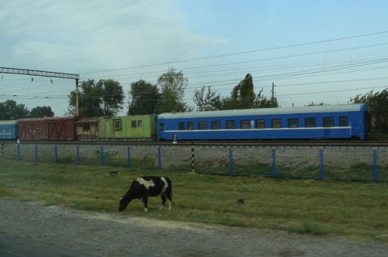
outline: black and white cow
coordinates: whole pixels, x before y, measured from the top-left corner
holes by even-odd
[[[167,199],[169,200],[169,210],[171,210],[172,196],[172,184],[171,180],[167,177],[151,176],[143,176],[139,177],[133,181],[129,189],[125,195],[121,197],[119,207],[119,211],[123,211],[133,199],[142,199],[144,203],[144,211],[147,212],[148,210],[147,206],[148,202],[148,197],[154,197],[160,195],[162,200],[162,204],[159,210],[162,209]]]

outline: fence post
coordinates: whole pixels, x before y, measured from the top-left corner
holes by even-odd
[[[80,147],[81,146],[77,145],[76,150],[76,165],[80,165]]]
[[[157,149],[158,149],[158,170],[161,171],[162,169],[162,165],[161,152],[161,148],[159,145]]]
[[[4,143],[2,140],[1,145],[1,157],[3,160],[3,153],[4,147]]]
[[[276,148],[272,148],[272,178],[276,178]]]
[[[101,145],[100,150],[100,165],[103,166],[104,166],[104,147],[105,146]]]
[[[38,161],[38,146],[39,145],[35,144],[35,163],[39,162]]]
[[[373,151],[373,178],[375,183],[377,183],[379,179],[378,178],[378,152],[377,148],[374,148]]]
[[[131,163],[130,150],[130,146],[128,146],[127,151],[127,158],[128,164],[127,168],[130,169],[131,169]]]
[[[233,147],[230,147],[229,150],[229,174],[230,176],[234,176],[234,172],[233,157]]]
[[[57,164],[58,162],[58,157],[57,144],[55,144],[54,147],[54,163]]]
[[[20,161],[20,142],[21,141],[17,140],[17,146],[16,144],[17,148],[17,161]]]
[[[192,160],[192,173],[195,174],[195,152],[194,143],[192,142],[191,150]]]
[[[322,147],[320,150],[319,148],[319,152],[320,168],[320,180],[323,180],[324,178],[324,151]]]

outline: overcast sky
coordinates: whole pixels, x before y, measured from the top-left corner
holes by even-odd
[[[252,74],[256,94],[261,90],[266,97],[272,97],[271,84],[275,83],[275,96],[282,107],[301,106],[311,103],[344,104],[358,94],[364,94],[372,90],[379,91],[388,88],[388,1],[384,0],[224,0],[74,0],[59,1],[49,0],[0,0],[0,67],[18,68],[80,74],[81,81],[89,79],[113,79],[119,81],[127,96],[131,83],[142,79],[153,84],[170,67],[182,72],[189,81],[185,99],[191,106],[194,91],[208,85],[223,96],[229,96],[231,91],[248,73]],[[31,109],[38,106],[50,106],[57,116],[63,116],[68,106],[68,94],[75,89],[75,82],[71,80],[16,75],[0,74],[0,103],[10,99]],[[127,107],[121,114],[127,113]]]

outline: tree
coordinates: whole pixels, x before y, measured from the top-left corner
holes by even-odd
[[[236,100],[231,97],[223,97],[221,100],[221,106],[220,110],[231,110],[236,109],[237,105]]]
[[[161,100],[158,106],[157,111],[158,113],[167,112],[175,112],[190,111],[190,109],[184,101],[183,102],[184,93],[188,83],[188,79],[184,77],[183,72],[176,72],[174,68],[169,68],[167,73],[161,75],[158,79],[157,85],[161,87]]]
[[[253,108],[256,94],[255,96],[253,81],[251,74],[248,73],[245,77],[239,84],[234,87],[231,93],[231,96],[222,99],[222,109],[242,109]]]
[[[204,86],[199,90],[195,90],[194,97],[193,99],[197,106],[197,111],[206,111],[219,110],[221,107],[221,103],[220,94],[217,94],[217,92],[210,89],[210,86],[207,87],[207,92],[205,96],[205,94],[206,86]]]
[[[29,117],[29,112],[28,108],[26,108],[24,104],[17,104],[16,101],[12,100],[7,100],[6,102],[2,103],[0,103],[0,120],[15,120]]]
[[[94,80],[88,80],[82,82],[80,86],[78,97],[78,102],[79,104],[78,109],[78,114],[87,116],[92,117],[102,116],[102,110],[100,105],[102,100],[99,97],[99,93],[95,92],[97,91]],[[76,92],[73,90],[69,96],[69,106],[68,110],[70,115],[76,115],[75,109],[76,105]]]
[[[252,108],[254,103],[255,97],[256,96],[254,90],[253,80],[251,74],[248,73],[242,81],[237,85],[233,88],[231,95],[232,101],[237,105],[235,109],[243,109]]]
[[[256,96],[253,106],[253,108],[274,108],[278,107],[278,103],[276,98],[272,97],[270,99],[266,98],[263,94],[263,88]]]
[[[39,106],[34,108],[30,111],[30,115],[28,115],[32,118],[37,118],[50,117],[54,117],[54,113],[51,109],[51,107],[46,107],[48,106],[39,107]]]
[[[144,80],[140,80],[131,84],[131,89],[129,93],[130,96],[129,107],[127,115],[146,114],[151,114],[155,113],[158,105],[160,101],[161,97],[159,90],[156,85],[152,85],[151,83],[145,82]]]
[[[240,109],[261,108],[278,107],[278,103],[276,98],[272,98],[268,99],[262,94],[263,90],[262,90],[256,95],[254,91],[254,88],[252,76],[248,73],[242,81],[237,85],[233,89],[230,97],[222,98],[221,103],[221,109],[225,110],[234,109]]]
[[[115,115],[118,111],[122,109],[124,98],[124,94],[121,86],[118,81],[110,80],[99,80],[96,84],[93,80],[83,81],[80,87],[80,90],[78,98],[79,100],[79,115],[82,115],[90,117],[107,116],[111,116]],[[75,115],[76,97],[76,92],[73,90],[69,96],[69,101],[68,114]]]
[[[123,109],[123,102],[125,98],[124,93],[122,87],[119,82],[109,79],[107,80],[100,80],[96,85],[96,86],[101,92],[102,105],[103,115],[107,116],[111,116],[116,115],[118,111]]]
[[[5,103],[0,103],[0,120],[7,120],[11,119],[9,117],[9,112],[10,111],[6,110]]]
[[[322,106],[327,105],[323,102],[317,103],[315,103],[312,101],[311,103],[306,106]]]
[[[388,89],[382,90],[384,91],[374,93],[373,90],[369,92],[364,95],[358,95],[354,98],[350,98],[350,102],[357,103],[364,103],[368,105],[369,112],[371,116],[372,128],[372,133],[377,134],[382,134],[380,133],[387,134],[388,132]]]

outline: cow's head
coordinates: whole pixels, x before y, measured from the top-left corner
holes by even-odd
[[[120,199],[119,206],[119,210],[120,212],[124,210],[128,205],[130,201],[128,201],[130,200],[124,197],[121,197]]]

